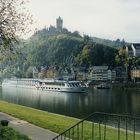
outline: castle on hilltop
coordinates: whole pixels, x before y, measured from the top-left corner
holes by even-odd
[[[63,27],[63,19],[61,19],[60,15],[56,20],[56,27],[58,31],[62,31]]]
[[[63,19],[59,16],[56,20],[56,25],[55,26],[51,25],[49,26],[51,27],[46,28],[46,25],[45,27],[42,31],[45,33],[47,33],[47,35],[54,35],[60,33],[70,33],[72,32],[68,31],[68,29],[63,27]],[[36,31],[36,33],[40,32],[41,31]]]

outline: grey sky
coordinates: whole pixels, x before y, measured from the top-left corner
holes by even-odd
[[[114,39],[114,40],[118,38],[123,39],[123,37],[126,41],[133,42],[140,42],[140,17],[139,19],[140,13],[140,0],[30,0],[29,9],[33,16],[36,23],[34,24],[34,28],[42,29],[44,26],[49,27],[50,24],[55,25],[55,21],[58,16],[62,17],[64,21],[64,27],[65,27],[72,31],[77,30],[82,34],[87,34],[93,36],[109,39]]]

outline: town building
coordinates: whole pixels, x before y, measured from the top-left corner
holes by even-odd
[[[136,68],[132,70],[131,71],[131,79],[135,82],[140,81],[140,68]]]
[[[51,69],[51,68],[47,70],[46,73],[46,78],[55,78],[59,76],[59,72],[55,69]]]
[[[38,69],[34,66],[32,70],[33,74],[33,78],[38,78],[38,73],[39,73]]]
[[[126,52],[128,57],[140,57],[140,43],[132,43],[134,44],[130,44],[126,46]]]
[[[109,69],[108,66],[95,66],[91,68],[90,73],[89,79],[93,81],[98,81],[96,82],[101,81],[114,81],[116,77],[116,72]]]
[[[127,45],[126,48],[126,53],[128,57],[133,57],[134,55],[134,53],[131,45]]]

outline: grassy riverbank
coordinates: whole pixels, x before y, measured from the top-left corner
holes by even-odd
[[[79,121],[80,120],[76,119],[69,117],[64,116],[51,113],[48,113],[48,112],[35,109],[18,105],[10,103],[4,102],[5,101],[0,101],[0,111],[3,112],[4,112],[10,115],[21,119],[29,122],[41,127],[46,128],[59,133],[65,130]]]
[[[71,126],[78,122],[80,120],[71,117],[67,117],[62,115],[59,115],[42,111],[35,109],[34,109],[27,107],[22,106],[13,104],[12,103],[8,103],[3,101],[0,101],[0,111],[3,112],[4,112],[13,116],[27,121],[41,127],[49,129],[55,132],[60,133],[67,129]],[[107,139],[105,140],[117,140],[117,129],[109,127],[107,127],[106,130]],[[84,135],[86,138],[87,139],[91,139],[91,133],[92,135],[91,129],[92,125],[90,122],[86,122],[85,124],[84,122]],[[95,136],[97,140],[98,140],[99,136],[99,126],[97,125],[95,125]],[[119,140],[124,140],[125,138],[125,132],[123,131],[121,131],[121,139]],[[101,132],[102,137],[104,136],[103,132],[105,131],[103,129],[104,127],[105,126],[101,126],[102,134]],[[132,138],[132,133],[129,133],[128,136],[131,140]],[[136,139],[140,139],[140,135],[136,135]],[[80,130],[79,128],[79,132],[81,132]]]

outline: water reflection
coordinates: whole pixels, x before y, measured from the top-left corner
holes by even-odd
[[[17,88],[3,88],[1,93],[0,91],[0,98],[3,100],[14,103],[39,109],[43,110],[60,114],[82,118],[94,112],[105,112],[114,113],[127,114],[131,114],[140,115],[140,94],[137,92],[130,91],[126,93],[126,92],[119,91],[105,90],[92,90],[88,92],[90,93],[71,93],[49,92],[36,90]]]

